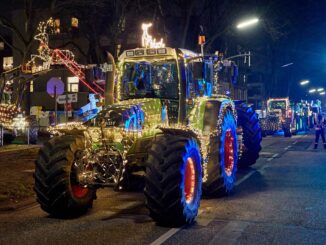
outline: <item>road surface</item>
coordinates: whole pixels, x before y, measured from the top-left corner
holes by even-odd
[[[196,224],[188,227],[176,228],[169,228],[157,226],[151,219],[145,206],[143,193],[114,192],[110,189],[103,189],[98,191],[98,198],[94,203],[93,209],[86,215],[76,219],[65,220],[52,218],[42,211],[37,204],[31,205],[12,212],[0,212],[0,244],[171,244],[320,244],[326,244],[326,149],[312,150],[313,135],[299,135],[291,138],[286,138],[279,136],[263,138],[263,148],[259,161],[251,168],[245,171],[240,171],[234,192],[230,196],[219,198],[202,200],[200,211]]]

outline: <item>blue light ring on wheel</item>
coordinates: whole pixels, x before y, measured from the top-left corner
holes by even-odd
[[[230,111],[227,111],[225,115],[224,116],[224,120],[221,126],[222,131],[220,139],[221,146],[220,149],[220,166],[222,170],[222,174],[224,181],[225,186],[227,191],[231,191],[234,185],[234,184],[236,177],[235,175],[237,170],[237,158],[238,160],[237,151],[237,138],[235,121]],[[232,171],[232,175],[228,176],[225,171],[224,154],[224,146],[226,134],[227,130],[231,130],[231,133],[234,139],[233,146],[233,151],[234,163]]]
[[[181,202],[184,209],[183,211],[188,220],[193,219],[197,216],[198,210],[199,209],[202,190],[201,191],[202,181],[202,170],[200,149],[195,139],[189,139],[186,145],[186,150],[183,154],[183,163],[181,167],[182,181],[180,188],[181,188],[182,196]],[[195,183],[194,196],[191,202],[187,203],[185,193],[185,174],[186,170],[187,160],[190,156],[194,161],[196,178],[195,176]]]

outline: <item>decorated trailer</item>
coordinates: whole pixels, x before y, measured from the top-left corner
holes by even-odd
[[[213,196],[230,192],[234,186],[239,161],[244,167],[253,164],[259,156],[261,135],[258,120],[251,108],[242,103],[235,104],[232,99],[224,95],[215,94],[214,90],[218,82],[218,72],[223,62],[214,56],[203,56],[187,50],[164,47],[163,43],[156,43],[152,40],[140,48],[124,51],[119,58],[117,80],[107,81],[106,90],[114,100],[109,100],[98,115],[85,123],[72,123],[50,128],[54,137],[41,149],[36,163],[35,178],[35,188],[37,199],[43,210],[56,217],[68,217],[81,215],[91,208],[96,195],[96,190],[101,187],[112,187],[116,190],[144,189],[146,204],[152,217],[159,225],[178,226],[192,223],[197,216],[202,194]]]

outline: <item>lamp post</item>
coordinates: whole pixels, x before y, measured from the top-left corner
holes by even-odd
[[[235,26],[238,28],[236,29],[243,29],[253,25],[259,22],[259,19],[257,18],[253,18],[251,19],[250,19],[243,21],[237,24],[239,25]]]
[[[304,80],[300,82],[300,85],[304,86],[302,85],[306,85],[311,81],[308,80]]]
[[[316,92],[317,90],[313,88],[314,89],[309,89],[308,93],[309,92],[311,94]]]

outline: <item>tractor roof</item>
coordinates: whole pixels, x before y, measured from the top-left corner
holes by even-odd
[[[176,59],[179,55],[183,58],[192,58],[200,55],[192,51],[184,49],[178,49],[167,47],[163,47],[165,48],[138,48],[134,49],[126,50],[119,56],[119,61],[130,60],[141,60],[170,59]]]

